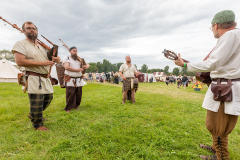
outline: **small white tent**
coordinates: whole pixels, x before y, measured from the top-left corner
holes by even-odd
[[[19,74],[17,73],[21,73],[18,69],[11,64],[11,62],[5,59],[2,59],[0,62],[0,82],[18,82],[17,76]]]

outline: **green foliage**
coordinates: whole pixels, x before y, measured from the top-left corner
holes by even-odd
[[[179,68],[177,67],[176,66],[173,70],[172,74],[178,76],[179,76]]]
[[[97,71],[100,73],[103,72],[108,72],[115,71],[113,72],[119,71],[120,66],[125,63],[123,63],[121,62],[113,64],[109,61],[105,59],[103,59],[103,63],[99,62],[96,63],[92,62],[88,63],[90,64],[90,68],[86,70],[88,74],[90,71],[93,73]],[[168,75],[170,74],[169,71],[169,66],[165,66],[164,69],[152,68],[154,69],[148,69],[148,68],[147,64],[143,64],[141,67],[140,72],[146,73],[163,72]],[[181,70],[181,74],[187,74],[187,76],[195,76],[195,72],[188,72],[186,68],[182,68]],[[180,73],[180,71],[178,67],[177,67],[173,69],[172,74],[175,75],[179,75]],[[136,64],[133,65],[135,66],[137,70],[137,68]]]
[[[167,76],[169,73],[169,66],[165,66],[164,70],[163,71]]]
[[[4,49],[5,50],[0,50],[0,60],[4,58],[10,61],[15,62],[15,59],[13,53],[11,51]]]
[[[211,136],[205,126],[206,110],[201,105],[207,89],[205,84],[204,89],[199,92],[194,92],[190,85],[185,89],[177,89],[176,85],[168,86],[164,83],[139,83],[139,89],[136,94],[136,104],[132,105],[128,100],[125,105],[121,105],[122,95],[122,90],[121,85],[101,84],[92,83],[83,87],[83,96],[81,105],[79,110],[73,110],[69,114],[64,111],[65,103],[65,89],[62,89],[58,86],[54,86],[54,98],[51,104],[44,112],[44,117],[48,120],[43,123],[50,130],[46,132],[35,131],[32,127],[30,120],[27,117],[29,110],[29,106],[28,95],[22,93],[21,87],[16,83],[0,83],[0,97],[1,101],[0,106],[0,159],[40,159],[44,160],[81,159],[101,159],[105,160],[116,159],[122,160],[129,159],[143,159],[150,160],[154,159],[173,160],[188,160],[199,159],[197,155],[212,155],[208,152],[197,146],[201,143],[211,145],[212,141]],[[229,137],[229,144],[230,158],[234,160],[240,159],[239,149],[240,139],[240,124],[238,123]]]
[[[98,71],[99,73],[104,72],[106,73],[107,72],[115,71],[113,72],[119,71],[120,66],[124,63],[120,62],[116,64],[113,64],[108,61],[109,60],[103,59],[103,63],[99,62],[96,63],[92,62],[89,63],[90,67],[87,70],[87,72],[94,72]]]
[[[137,70],[137,65],[135,63],[134,65]]]
[[[183,75],[188,73],[188,72],[187,68],[183,67],[181,67],[181,74]]]
[[[157,69],[153,68],[155,69],[148,69],[148,73],[161,72],[163,72],[163,69]]]
[[[145,64],[144,63],[141,67],[141,68],[140,72],[145,73],[147,73],[148,69],[148,66]]]

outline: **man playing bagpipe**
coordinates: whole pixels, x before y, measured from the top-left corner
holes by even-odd
[[[79,109],[82,97],[82,87],[84,82],[82,80],[86,69],[90,67],[90,65],[84,61],[85,60],[77,56],[77,48],[75,47],[71,47],[69,50],[71,56],[68,56],[63,59],[63,64],[65,68],[65,73],[64,78],[66,90],[66,105],[65,109],[68,114],[71,110],[72,109]]]
[[[135,92],[137,91],[138,87],[138,83],[137,79],[134,79],[135,76],[139,76],[138,75],[137,71],[135,67],[131,62],[131,60],[130,56],[127,56],[125,57],[126,63],[121,65],[119,71],[119,73],[123,80],[123,90],[122,88],[123,95],[122,104],[125,104],[125,102],[128,98],[128,100],[132,100],[132,103],[135,104]]]
[[[50,66],[54,65],[54,62],[59,62],[61,58],[57,57],[53,57],[53,50],[55,50],[55,56],[57,56],[57,52],[58,46],[54,45],[52,49],[49,51],[39,44],[37,40],[38,34],[38,29],[33,23],[28,21],[22,25],[22,30],[26,37],[26,39],[16,42],[12,50],[15,56],[15,60],[18,66],[24,67],[26,74],[27,81],[26,87],[28,94],[30,105],[30,112],[28,117],[30,118],[34,128],[42,131],[49,130],[45,127],[43,127],[43,111],[48,107],[51,102],[53,98],[53,89],[49,75]]]

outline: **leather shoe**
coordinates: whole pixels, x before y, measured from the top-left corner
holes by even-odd
[[[40,127],[34,129],[36,130],[43,131],[48,131],[49,129],[43,126]]]

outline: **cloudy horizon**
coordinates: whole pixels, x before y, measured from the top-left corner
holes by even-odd
[[[240,22],[240,12],[238,8],[240,2],[236,1],[214,0],[202,1],[200,2],[187,0],[183,2],[178,0],[157,0],[153,1],[141,0],[130,0],[126,1],[118,0],[113,1],[107,0],[101,0],[75,1],[77,0],[65,1],[61,0],[57,1],[49,1],[45,0],[39,1],[15,0],[11,1],[6,1],[1,4],[1,16],[12,24],[16,23],[20,28],[24,21],[31,21],[39,28],[39,39],[50,46],[40,35],[43,35],[54,43],[59,45],[59,54],[62,59],[69,54],[58,39],[62,39],[69,47],[74,46],[78,47],[78,54],[88,62],[101,62],[106,59],[113,63],[124,62],[125,55],[130,55],[132,59],[132,63],[137,65],[139,70],[143,64],[147,64],[149,69],[156,68],[163,68],[169,64],[171,70],[175,67],[174,63],[164,57],[162,53],[164,48],[180,53],[184,59],[194,62],[200,61],[210,52],[217,42],[209,28],[213,16],[220,11],[225,10],[234,10],[236,17],[236,22]],[[24,39],[26,37],[0,19],[0,29],[1,35],[0,50],[6,49],[11,50],[16,41]]]

